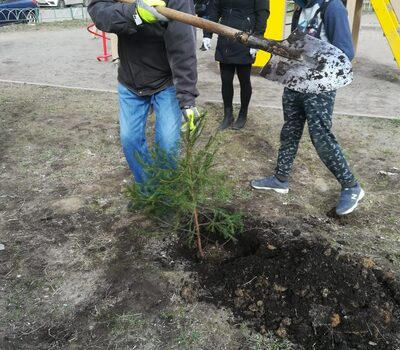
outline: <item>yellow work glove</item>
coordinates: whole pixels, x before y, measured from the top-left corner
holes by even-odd
[[[168,21],[168,19],[164,16],[158,13],[156,9],[153,7],[158,6],[166,6],[165,2],[161,0],[137,0],[136,3],[137,12],[143,22],[150,23],[155,23],[159,21]]]
[[[182,110],[183,119],[182,122],[181,132],[186,133],[189,131],[190,135],[195,133],[201,129],[201,119],[202,119],[196,107],[192,106],[188,106],[190,107],[184,107]]]

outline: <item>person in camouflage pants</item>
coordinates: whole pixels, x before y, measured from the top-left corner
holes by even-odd
[[[304,93],[285,88],[282,99],[284,116],[284,123],[280,137],[281,143],[274,175],[251,181],[251,185],[253,189],[271,190],[281,193],[288,193],[289,189],[288,177],[292,168],[306,120],[311,140],[320,158],[342,186],[339,200],[336,206],[336,214],[341,215],[351,214],[365,194],[359,183],[353,175],[331,130],[332,124],[332,117],[336,91],[316,93]],[[351,61],[355,55],[352,44],[352,38],[348,21],[347,11],[343,4],[342,0],[294,0],[299,7],[294,11],[292,23],[292,31],[296,29],[328,42],[342,50]]]
[[[337,179],[343,188],[349,187],[353,187],[357,182],[349,167],[337,142],[335,137],[331,131],[332,123],[332,116],[336,91],[332,91],[318,94],[310,94],[298,92],[285,88],[283,95],[284,124],[281,131],[280,141],[281,143],[279,150],[275,176],[282,181],[287,181],[291,169],[297,152],[298,147],[303,131],[306,120],[311,140],[320,158],[327,167]]]

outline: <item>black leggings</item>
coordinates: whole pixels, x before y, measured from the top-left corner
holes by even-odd
[[[252,93],[252,89],[250,77],[251,71],[251,64],[245,65],[228,64],[220,63],[220,72],[222,84],[222,95],[223,99],[224,107],[231,107],[233,102],[233,97],[234,93],[233,82],[235,71],[236,71],[240,84],[241,109],[247,109],[249,105]]]

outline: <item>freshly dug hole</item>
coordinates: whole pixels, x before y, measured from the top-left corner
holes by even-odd
[[[239,238],[236,252],[232,252],[221,262],[216,264],[215,259],[198,265],[199,280],[202,290],[197,294],[205,296],[204,301],[231,308],[238,322],[245,321],[261,333],[273,331],[276,335],[289,338],[306,349],[326,350],[331,349],[363,349],[396,350],[400,349],[400,312],[399,301],[400,291],[395,276],[376,267],[372,259],[363,259],[341,254],[327,243],[304,239],[298,230],[285,229],[286,233],[293,231],[293,236],[274,228],[272,223],[247,222],[247,232]],[[242,248],[256,247],[255,251]]]

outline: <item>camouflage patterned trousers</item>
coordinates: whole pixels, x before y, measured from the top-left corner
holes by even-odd
[[[306,120],[312,142],[321,160],[337,179],[343,187],[350,187],[356,184],[357,181],[349,168],[348,164],[335,137],[331,131],[332,123],[332,117],[336,91],[334,91],[318,94],[313,94],[301,93],[285,88],[282,99],[283,103],[284,121],[280,137],[280,146],[276,169],[276,176],[280,179],[287,179],[293,165]]]

